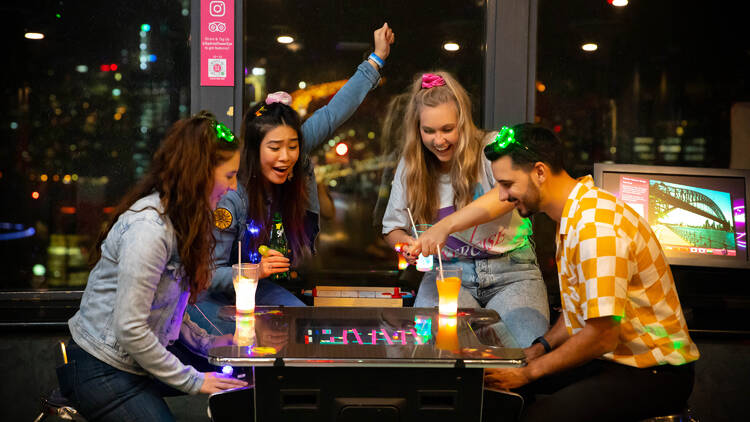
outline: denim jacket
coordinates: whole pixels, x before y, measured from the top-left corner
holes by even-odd
[[[189,288],[182,280],[183,272],[179,258],[176,236],[168,217],[159,215],[163,209],[158,193],[153,193],[135,202],[128,211],[120,215],[101,246],[101,257],[90,274],[81,302],[80,309],[68,322],[72,337],[79,346],[100,360],[118,369],[135,374],[149,374],[169,385],[189,394],[197,394],[203,382],[203,374],[191,366],[187,366],[165,348],[172,342],[178,339],[195,352],[205,356],[213,338],[190,320],[185,310],[189,297]]]
[[[364,61],[358,67],[356,72],[336,94],[327,105],[318,110],[302,124],[301,128],[305,144],[300,159],[304,159],[307,155],[321,144],[344,122],[354,113],[369,91],[376,87],[380,78],[379,72],[372,67],[368,62]],[[209,290],[214,293],[226,293],[233,294],[233,286],[231,278],[231,265],[237,262],[237,242],[242,240],[245,232],[248,206],[248,196],[243,187],[238,185],[237,191],[230,191],[222,197],[217,207],[226,209],[232,216],[231,224],[223,230],[214,228],[216,243],[214,254],[216,269]],[[309,202],[306,209],[317,216],[320,211],[316,181],[311,164],[308,169],[307,186]],[[316,227],[312,232],[317,233]]]

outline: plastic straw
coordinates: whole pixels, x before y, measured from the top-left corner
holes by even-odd
[[[440,275],[440,279],[444,281],[443,267],[441,255],[440,244],[436,245],[436,250],[438,257],[439,261]]]
[[[238,262],[240,270],[240,274],[241,272],[241,265],[242,261],[241,256],[242,258],[241,249],[241,241],[238,241]]]
[[[419,235],[418,234],[416,227],[410,208],[407,207],[408,214],[414,231],[415,238],[418,238]]]

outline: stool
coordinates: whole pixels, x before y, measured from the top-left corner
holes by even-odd
[[[61,393],[59,388],[55,388],[48,397],[42,398],[42,409],[40,414],[35,420],[35,422],[40,422],[46,420],[48,416],[54,415],[63,420],[67,420],[85,422],[85,420],[71,405],[69,400]]]
[[[656,416],[641,420],[640,422],[699,422],[697,418],[693,415],[692,411],[688,406],[681,411],[679,413],[661,416]]]
[[[62,393],[59,387],[59,370],[64,366],[58,366],[58,387],[53,390],[48,396],[41,399],[41,412],[34,422],[40,422],[45,420],[51,415],[55,416],[59,419],[86,422],[85,418],[82,417],[76,409],[72,407],[70,400]],[[68,364],[65,342],[60,342],[59,345],[61,356],[61,365],[67,365]]]

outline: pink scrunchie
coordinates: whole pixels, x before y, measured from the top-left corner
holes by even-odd
[[[441,76],[429,73],[422,74],[422,81],[421,86],[423,89],[427,89],[440,86],[444,86],[446,84],[444,79]]]
[[[269,105],[275,103],[280,103],[285,105],[290,106],[292,102],[292,97],[287,93],[283,91],[279,91],[272,93],[268,94],[266,98],[265,103]]]

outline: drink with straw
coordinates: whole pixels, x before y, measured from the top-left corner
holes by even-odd
[[[259,264],[245,263],[239,263],[232,266],[233,283],[236,295],[236,309],[237,313],[244,314],[253,313],[255,306],[255,295],[258,283],[259,268]]]
[[[432,270],[434,265],[432,255],[425,256],[421,252],[417,259],[417,263],[416,267],[418,271],[426,272]],[[416,225],[409,207],[407,210],[409,217],[414,233],[415,239],[419,237],[422,233],[430,228],[432,224],[424,224]]]
[[[440,315],[457,315],[457,307],[458,297],[461,285],[461,268],[457,267],[445,266],[443,270],[438,272],[438,276],[436,280],[439,298],[439,302],[438,306]]]
[[[416,266],[416,270],[423,272],[431,271],[433,269],[434,265],[433,255],[429,254],[425,255],[421,252],[417,259]],[[426,231],[433,225],[429,224],[420,224],[415,226],[416,237],[419,238],[420,235]]]

